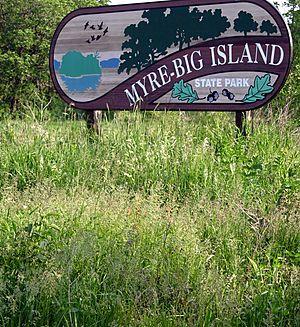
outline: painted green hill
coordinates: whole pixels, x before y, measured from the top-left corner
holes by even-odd
[[[74,51],[69,51],[63,56],[61,66],[59,73],[65,75],[69,77],[79,77],[83,75],[101,74],[101,68],[98,60],[94,55],[90,54],[85,57],[80,52]]]

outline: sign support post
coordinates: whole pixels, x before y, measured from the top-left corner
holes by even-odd
[[[239,134],[240,134],[245,137],[246,135],[247,137],[246,128],[246,123],[245,125],[246,119],[246,112],[244,111],[238,111],[237,113],[236,111],[236,115],[235,119],[236,121],[236,126],[238,129]]]
[[[101,122],[102,124],[102,110],[91,110],[86,112],[86,117],[87,127],[90,131],[94,130],[93,131],[95,134],[100,136],[102,133]]]

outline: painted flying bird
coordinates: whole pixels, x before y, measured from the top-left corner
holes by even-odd
[[[94,35],[91,36],[91,41],[95,41],[96,39]]]
[[[102,21],[100,25],[98,24],[97,23],[98,29],[98,30],[102,30],[103,28],[103,23]]]
[[[103,33],[103,37],[104,36],[106,35],[108,31],[108,27],[107,26]]]
[[[102,35],[97,35],[96,40],[99,40],[100,39]]]
[[[84,30],[86,30],[89,25],[89,21],[85,23],[87,24],[84,25]]]
[[[95,25],[91,25],[90,28],[91,29],[95,30]]]
[[[89,38],[88,40],[85,41],[90,44],[91,42]]]

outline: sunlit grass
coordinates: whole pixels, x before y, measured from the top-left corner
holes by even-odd
[[[231,116],[223,114],[133,113],[121,113],[114,120],[104,122],[102,138],[89,135],[83,121],[55,121],[32,119],[1,121],[0,150],[0,326],[254,326],[297,326],[300,319],[300,290],[299,175],[299,136],[295,127],[287,123],[256,121],[256,132],[247,138],[237,138]]]

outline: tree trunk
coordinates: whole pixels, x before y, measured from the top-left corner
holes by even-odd
[[[151,63],[152,65],[155,61],[155,56],[154,52],[151,52],[150,56],[151,58]]]
[[[101,124],[103,111],[99,110],[88,110],[86,114],[87,127],[89,131],[91,131],[97,135],[99,135],[100,136],[102,132]]]
[[[179,43],[179,50],[182,50],[183,48],[184,43],[181,39]]]

